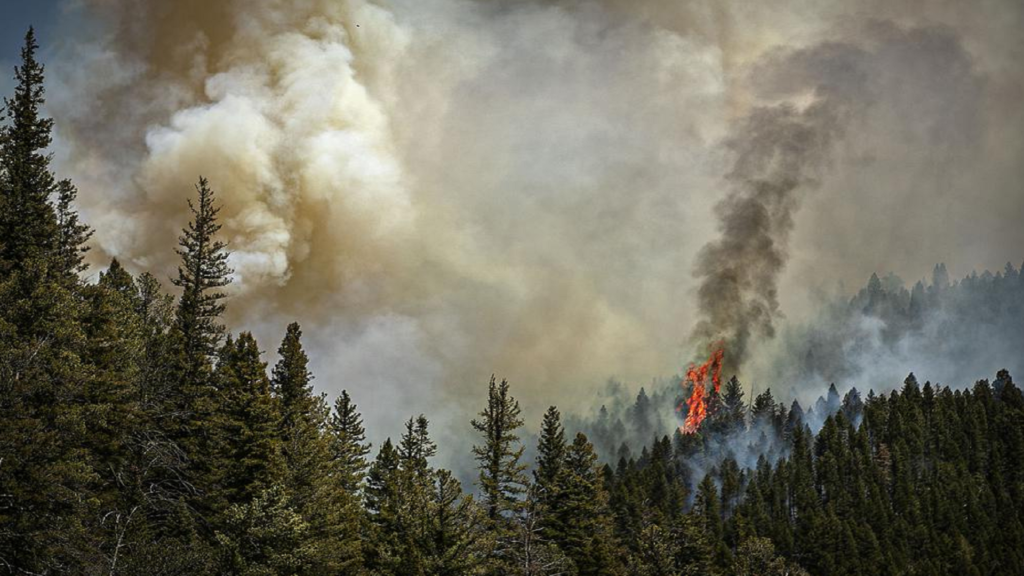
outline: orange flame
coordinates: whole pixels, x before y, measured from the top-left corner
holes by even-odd
[[[716,394],[720,391],[722,365],[724,357],[724,346],[718,343],[706,362],[699,366],[692,364],[688,367],[684,382],[689,382],[693,384],[693,389],[689,399],[685,401],[688,409],[684,424],[679,428],[683,434],[691,434],[696,432],[707,415],[707,388],[709,376]],[[682,409],[682,403],[678,409]]]

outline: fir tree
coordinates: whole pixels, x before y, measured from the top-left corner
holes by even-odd
[[[331,458],[333,465],[333,474],[340,487],[353,494],[361,487],[367,468],[366,456],[370,451],[370,444],[366,442],[362,418],[347,391],[343,390],[336,400],[328,428]]]
[[[279,403],[281,415],[281,439],[282,453],[289,478],[287,483],[293,504],[300,510],[304,510],[312,502],[318,484],[325,482],[328,474],[329,455],[327,438],[320,433],[326,425],[326,407],[322,398],[313,394],[312,383],[313,377],[308,368],[308,358],[301,344],[302,330],[296,322],[288,326],[286,334],[278,350],[279,359],[272,372],[271,386]]]
[[[52,141],[53,120],[41,116],[41,108],[45,102],[44,67],[36,58],[38,47],[34,31],[31,27],[27,32],[21,54],[21,64],[15,68],[14,79],[16,83],[13,97],[4,99],[3,111],[9,121],[0,128],[0,271],[5,274],[22,269],[30,259],[47,259],[58,249],[59,232],[57,218],[51,199],[58,189],[54,176],[50,169],[51,155],[46,152]]]
[[[280,414],[278,405],[270,391],[270,385],[257,343],[250,333],[242,332],[236,340],[229,338],[222,348],[216,376],[219,395],[211,415],[215,427],[215,452],[203,460],[204,470],[213,480],[206,486],[210,508],[217,515],[233,504],[243,504],[253,497],[281,482],[284,478],[284,465],[279,434]]]
[[[200,401],[209,390],[208,376],[212,360],[224,332],[220,319],[225,309],[223,289],[230,283],[231,270],[227,264],[228,255],[225,243],[215,237],[222,226],[216,221],[220,208],[215,205],[214,194],[205,178],[200,178],[196,188],[198,196],[197,202],[187,201],[193,217],[180,237],[177,252],[181,259],[177,277],[172,281],[182,292],[176,312],[175,331],[180,346],[182,391],[185,410],[196,409],[189,404]]]
[[[541,520],[547,538],[551,538],[556,533],[562,532],[558,524],[560,520],[554,515],[547,513],[557,506],[557,501],[560,496],[558,482],[565,464],[566,446],[564,431],[561,424],[559,411],[553,406],[546,411],[543,419],[538,446],[537,465],[533,472],[536,498],[539,507],[544,513]]]
[[[520,462],[523,451],[517,431],[523,424],[518,403],[509,393],[509,383],[503,379],[499,385],[492,375],[489,385],[487,406],[472,423],[473,428],[483,437],[483,444],[472,448],[479,470],[479,485],[490,522],[497,525],[503,515],[516,509],[526,484],[525,470],[526,465]]]

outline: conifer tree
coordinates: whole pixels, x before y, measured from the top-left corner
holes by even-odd
[[[225,329],[219,320],[225,309],[223,289],[229,284],[232,271],[227,264],[228,255],[225,243],[215,237],[222,226],[216,221],[220,208],[215,205],[214,193],[206,179],[201,177],[196,187],[198,197],[195,203],[190,199],[188,204],[193,217],[180,236],[177,252],[181,259],[177,276],[172,282],[182,291],[176,312],[175,331],[180,349],[181,395],[186,415],[198,409],[194,404],[202,402],[209,393],[211,362]]]
[[[426,479],[429,471],[428,459],[436,455],[437,446],[429,437],[427,420],[422,414],[415,418],[410,418],[406,424],[406,429],[401,438],[398,450],[401,467],[410,475],[410,481],[421,483]]]
[[[493,524],[498,525],[503,514],[513,511],[518,505],[520,496],[524,493],[526,482],[525,470],[527,466],[520,462],[523,451],[516,431],[523,425],[518,402],[510,395],[508,382],[503,379],[499,385],[492,375],[489,385],[487,407],[471,423],[474,429],[482,435],[483,444],[472,448],[479,470],[479,485],[489,520]]]
[[[84,255],[88,252],[89,248],[86,244],[92,234],[91,228],[80,221],[79,217],[74,207],[74,202],[77,197],[77,190],[70,180],[64,179],[57,184],[57,203],[55,209],[57,221],[57,236],[54,254],[54,269],[55,273],[61,274],[70,281],[74,282],[78,274],[86,270],[87,266],[84,262]]]
[[[426,540],[427,550],[424,566],[424,573],[442,575],[478,574],[485,563],[486,548],[482,530],[483,513],[470,496],[463,494],[461,484],[449,470],[438,470],[435,474],[429,503],[427,536]]]
[[[559,497],[554,508],[549,512],[560,519],[558,525],[563,530],[551,539],[572,562],[580,576],[616,573],[616,562],[607,497],[597,466],[597,456],[585,434],[577,433],[572,444],[567,449],[563,468],[557,480]]]
[[[211,414],[215,428],[215,451],[211,458],[203,458],[203,470],[213,481],[207,485],[209,507],[216,514],[221,514],[230,505],[243,504],[253,497],[281,482],[284,478],[284,465],[279,434],[280,414],[278,405],[271,394],[270,385],[257,343],[250,333],[242,332],[236,340],[229,338],[222,348],[216,375],[219,398]]]
[[[290,507],[285,490],[279,484],[261,491],[252,501],[242,504],[234,504],[225,515],[225,530],[217,535],[218,543],[221,547],[221,565],[225,573],[246,576],[286,574],[291,575],[308,574],[316,564],[318,550],[310,545],[309,526],[296,511]]]
[[[353,494],[360,489],[367,470],[366,456],[371,450],[370,444],[366,442],[362,418],[347,391],[343,390],[335,402],[329,425],[329,440],[333,471],[339,485],[345,490]]]
[[[560,529],[554,525],[557,520],[554,516],[546,513],[554,507],[558,496],[558,481],[564,467],[566,454],[566,444],[564,430],[560,421],[560,412],[552,405],[544,415],[538,445],[537,465],[534,471],[535,492],[538,504],[544,512],[542,519],[542,524],[546,532],[545,536],[550,537],[552,531],[556,532]]]
[[[51,141],[52,121],[40,115],[44,100],[43,67],[35,58],[38,46],[31,28],[25,38],[20,67],[16,67],[14,97],[4,99],[5,123],[0,128],[0,384],[0,564],[22,573],[48,573],[79,565],[93,552],[94,536],[89,530],[89,522],[95,522],[96,500],[88,496],[97,479],[90,464],[90,456],[82,441],[89,429],[82,391],[89,377],[86,334],[81,322],[86,310],[78,275],[63,275],[57,262],[58,224],[51,197],[57,190],[46,149]]]
[[[0,127],[0,274],[22,269],[30,259],[46,259],[56,250],[59,235],[57,218],[50,198],[58,191],[55,178],[50,169],[51,155],[46,152],[52,141],[53,120],[42,116],[41,108],[45,102],[44,67],[36,58],[38,47],[34,31],[31,27],[26,34],[21,54],[21,64],[15,68],[14,79],[16,83],[13,97],[4,99],[3,111],[8,121]]]
[[[308,358],[301,344],[302,330],[296,322],[288,326],[286,334],[278,350],[279,360],[273,369],[271,385],[280,406],[282,454],[288,474],[288,485],[292,503],[300,510],[304,510],[312,501],[318,484],[327,481],[329,458],[327,438],[320,433],[326,425],[326,407],[322,398],[313,394],[312,376],[308,368]]]

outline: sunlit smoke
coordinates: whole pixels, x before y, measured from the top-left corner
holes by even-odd
[[[754,338],[775,331],[782,313],[800,316],[810,290],[835,281],[859,282],[874,269],[910,270],[942,260],[992,267],[1019,256],[1021,195],[1008,192],[1020,179],[1019,67],[1010,55],[1021,41],[1012,17],[947,4],[926,10],[893,1],[863,9],[873,22],[847,16],[847,3],[821,3],[795,11],[740,2],[391,0],[205,1],[84,0],[92,25],[71,27],[52,71],[51,108],[57,120],[59,170],[79,183],[84,216],[97,228],[94,265],[116,256],[134,271],[151,270],[166,279],[175,269],[173,243],[187,217],[184,199],[198,175],[208,176],[224,205],[224,228],[237,272],[229,323],[255,331],[264,349],[273,350],[288,321],[304,323],[319,388],[331,394],[347,387],[364,409],[372,434],[387,435],[397,396],[409,410],[465,424],[492,372],[510,378],[531,422],[552,402],[568,409],[611,375],[633,387],[676,371],[679,357],[720,338],[727,342],[726,372],[739,369],[755,351]],[[956,235],[931,232],[982,221]],[[697,342],[685,339],[698,320]]]

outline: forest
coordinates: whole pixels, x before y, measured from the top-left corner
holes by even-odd
[[[228,247],[220,237],[215,183],[199,177],[194,190],[181,193],[192,212],[175,249],[181,261],[170,287],[149,272],[133,275],[114,259],[93,283],[83,280],[90,228],[75,212],[76,187],[51,169],[53,121],[44,116],[44,71],[33,32],[27,33],[13,95],[5,99],[0,134],[0,572],[9,574],[210,575],[575,575],[1024,574],[1024,397],[1006,370],[965,390],[919,382],[912,374],[891,394],[839,392],[833,384],[814,407],[781,403],[767,389],[748,401],[735,377],[709,399],[709,416],[697,432],[687,435],[648,417],[652,400],[642,393],[624,421],[607,414],[584,427],[551,406],[540,423],[535,459],[524,458],[526,424],[509,381],[482,379],[472,455],[477,465],[475,486],[463,486],[452,472],[431,464],[438,450],[426,415],[411,415],[401,436],[370,447],[358,408],[345,391],[331,403],[315,391],[299,324],[284,327],[273,367],[250,332],[229,333],[223,319],[231,276]],[[950,286],[938,268],[934,289],[888,287],[876,276],[848,309],[903,319],[891,329],[912,331],[925,307],[964,300],[968,290],[989,290],[993,317],[1021,313],[1024,275],[1011,267]],[[646,440],[643,446],[613,446],[626,428]]]

